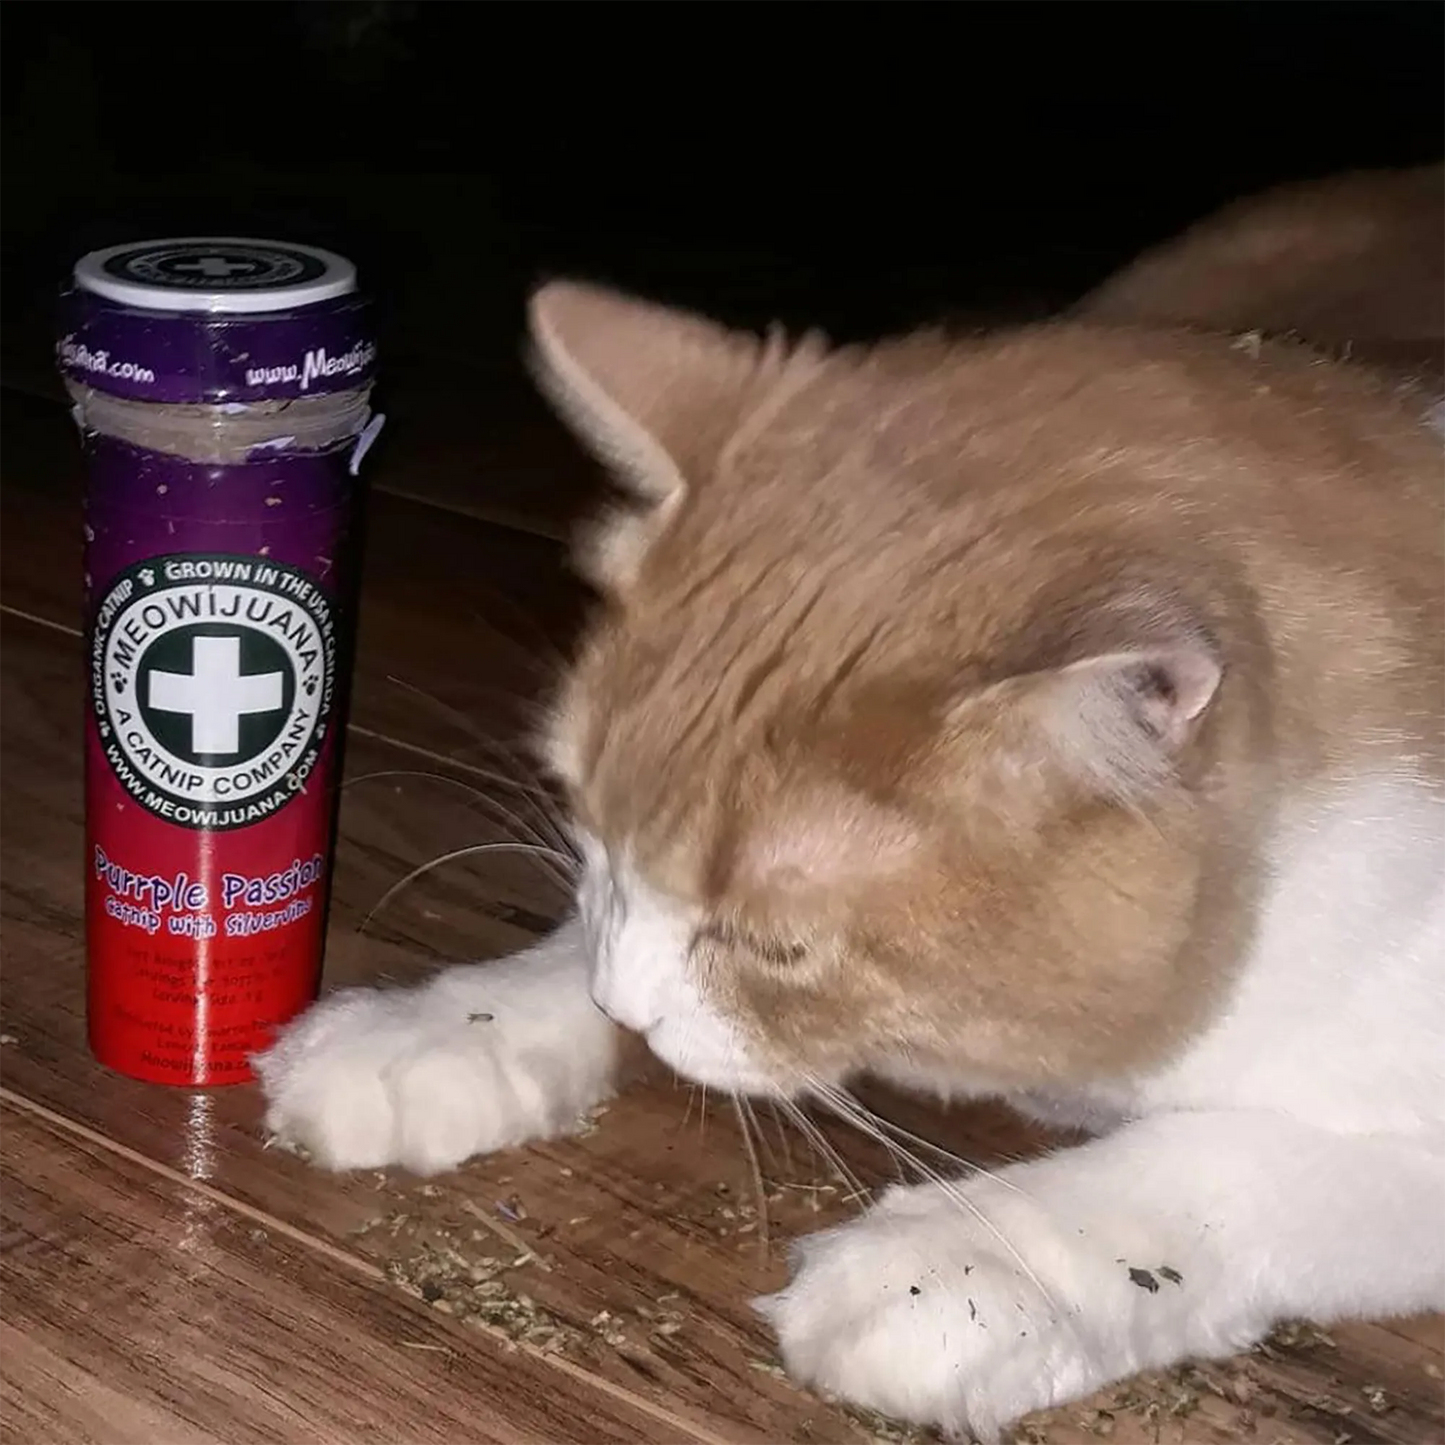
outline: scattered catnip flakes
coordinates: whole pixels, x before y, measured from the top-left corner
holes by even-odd
[[[519,1266],[518,1261],[487,1256],[471,1259],[448,1242],[427,1242],[416,1254],[389,1262],[385,1271],[400,1287],[442,1313],[458,1318],[461,1322],[501,1333],[509,1341],[535,1348],[544,1353],[562,1353],[586,1343],[588,1336],[513,1286],[505,1276]]]

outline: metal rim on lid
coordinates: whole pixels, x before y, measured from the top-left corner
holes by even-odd
[[[231,314],[254,314],[305,306],[351,294],[356,288],[355,264],[337,254],[311,246],[249,238],[219,237],[188,237],[119,245],[91,252],[75,264],[74,282],[82,290],[122,304],[153,310]]]

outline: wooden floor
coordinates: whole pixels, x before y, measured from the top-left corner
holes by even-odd
[[[3,965],[0,1106],[3,1111],[3,1307],[0,1311],[0,1439],[20,1445],[411,1445],[415,1442],[853,1442],[914,1436],[808,1396],[781,1379],[769,1337],[747,1302],[784,1279],[787,1240],[859,1207],[798,1137],[770,1133],[761,1156],[761,1200],[733,1117],[657,1076],[618,1100],[584,1136],[495,1157],[427,1183],[398,1174],[324,1175],[264,1143],[254,1090],[188,1093],[138,1085],[101,1071],[87,1056],[83,1026],[77,464],[66,414],[53,401],[7,395],[3,420],[0,607]],[[326,983],[418,977],[440,960],[500,955],[545,927],[562,894],[525,858],[459,850],[518,834],[528,804],[511,744],[582,604],[549,534],[566,520],[528,502],[528,473],[566,455],[562,442],[522,438],[495,451],[501,515],[446,510],[453,456],[401,441],[379,469],[351,737]],[[1022,1427],[1029,1442],[1258,1442],[1262,1445],[1420,1445],[1445,1439],[1439,1319],[1285,1332],[1249,1357],[1136,1382]],[[1037,1147],[1042,1141],[993,1110],[933,1111],[891,1099],[895,1117],[979,1161]],[[886,1163],[862,1142],[828,1131],[864,1180],[887,1178]],[[587,488],[580,471],[562,489],[568,508]],[[456,853],[395,892],[414,869]]]

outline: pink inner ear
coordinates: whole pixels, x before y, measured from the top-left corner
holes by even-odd
[[[739,879],[752,886],[789,889],[838,886],[897,870],[918,846],[918,833],[911,822],[898,813],[840,788],[817,794],[763,821],[745,844],[739,863]]]
[[[1053,677],[1053,684],[1041,694],[1042,718],[1057,755],[1078,774],[1116,796],[1147,792],[1173,776],[1177,759],[1218,690],[1223,675],[1220,663],[1203,644],[1183,643],[1101,655],[1069,665]]]

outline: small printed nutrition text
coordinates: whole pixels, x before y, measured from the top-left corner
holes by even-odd
[[[94,877],[105,885],[104,913],[119,923],[153,937],[162,932],[177,938],[210,939],[222,934],[228,938],[252,938],[282,928],[311,914],[316,902],[309,892],[324,876],[325,862],[319,853],[306,860],[296,859],[284,870],[263,875],[222,872],[213,887],[182,872],[169,876],[137,872],[110,858],[100,846],[94,846]]]

